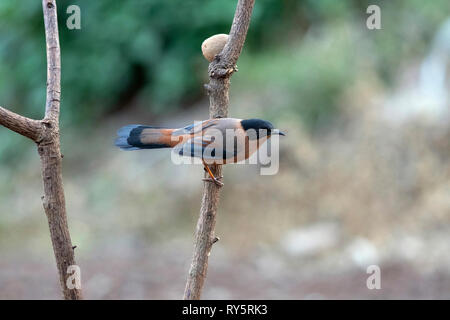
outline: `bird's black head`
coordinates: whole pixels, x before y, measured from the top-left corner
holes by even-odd
[[[275,129],[273,125],[269,122],[264,120],[258,119],[248,119],[246,120],[242,120],[241,123],[242,126],[245,131],[251,130],[255,132],[256,132],[257,139],[258,137],[259,139],[261,132],[265,137],[266,133],[269,136],[276,133],[284,136],[284,133]]]

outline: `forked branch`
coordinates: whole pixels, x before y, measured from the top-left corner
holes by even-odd
[[[57,18],[56,0],[42,0],[46,39],[47,59],[47,94],[44,120],[32,120],[0,107],[0,124],[36,142],[41,161],[43,184],[44,188],[43,205],[48,220],[51,238],[59,274],[60,285],[65,299],[82,299],[81,290],[73,286],[67,286],[68,275],[67,273],[68,267],[75,264],[74,254],[69,232],[66,214],[64,191],[62,181],[62,158],[60,150],[59,129],[60,94],[61,90],[60,77],[61,79],[60,52]]]

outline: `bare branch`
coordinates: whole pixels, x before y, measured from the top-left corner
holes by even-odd
[[[17,114],[4,108],[0,107],[0,124],[11,130],[16,132],[38,143],[42,133],[42,125],[40,121],[27,118]]]
[[[229,93],[230,78],[235,70],[235,65],[243,47],[250,22],[251,15],[254,4],[254,0],[239,0],[237,6],[228,41],[221,53],[210,63],[209,68],[210,83],[204,86],[208,92],[210,99],[210,118],[226,117],[228,115]],[[218,206],[220,187],[213,183],[205,182],[204,185],[200,214],[198,221],[194,243],[194,251],[185,289],[184,296],[184,300],[195,300],[200,299],[207,272],[208,264],[208,259],[212,246],[218,239],[215,235],[214,231],[216,222],[216,215]],[[215,165],[210,168],[215,177],[221,176],[222,170],[222,165]]]
[[[65,202],[65,198],[62,180],[62,156],[60,150],[59,127],[60,94],[61,88],[60,80],[61,76],[60,63],[60,53],[57,18],[57,10],[55,0],[42,0],[45,27],[47,56],[47,94],[45,118],[42,122],[46,125],[46,135],[42,141],[38,146],[38,150],[41,160],[44,191],[43,204],[48,220],[51,238],[59,275],[62,291],[65,299],[82,299],[82,295],[81,290],[74,288],[69,288],[66,283],[69,276],[67,272],[69,266],[76,265],[73,248],[68,227]]]
[[[68,266],[76,265],[74,257],[74,247],[71,242],[67,221],[64,191],[62,181],[62,156],[60,151],[59,126],[60,97],[61,87],[60,53],[57,18],[56,0],[42,0],[43,12],[45,25],[47,60],[47,94],[44,120],[39,121],[26,118],[0,107],[0,124],[31,139],[36,142],[41,161],[44,196],[42,197],[44,209],[47,216],[53,248],[57,265],[62,292],[65,299],[82,299],[81,289],[67,287],[68,273]]]

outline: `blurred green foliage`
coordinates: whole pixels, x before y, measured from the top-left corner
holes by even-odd
[[[206,70],[206,62],[200,54],[200,47],[203,40],[214,33],[228,33],[237,1],[221,0],[208,1],[190,0],[170,0],[99,1],[81,0],[77,1],[58,1],[60,36],[62,55],[63,121],[70,119],[70,124],[96,120],[108,113],[122,109],[132,101],[142,102],[154,113],[165,111],[202,96],[201,84]],[[27,1],[27,5],[18,6],[15,1],[3,1],[0,5],[0,93],[2,104],[12,106],[18,111],[33,117],[39,117],[42,113],[42,107],[45,97],[45,44],[40,1]],[[262,42],[265,22],[270,21],[270,28],[275,27],[279,29],[286,24],[283,20],[283,8],[288,5],[297,7],[296,1],[283,2],[259,0],[251,23],[255,33],[249,42],[255,46]],[[81,7],[81,30],[70,30],[66,29],[67,7],[75,3]],[[287,21],[291,21],[296,11],[292,11]]]
[[[342,96],[346,89],[350,87],[355,79],[363,77],[366,72],[377,77],[387,90],[393,85],[400,68],[412,63],[419,63],[429,51],[432,40],[440,26],[449,15],[450,9],[450,1],[438,0],[432,2],[412,1],[360,1],[308,0],[300,2],[297,8],[302,24],[293,32],[287,27],[274,42],[268,44],[258,52],[251,50],[245,52],[239,61],[239,67],[245,66],[245,71],[237,76],[238,87],[252,90],[252,94],[266,101],[271,101],[271,108],[264,111],[268,118],[288,118],[297,117],[309,130],[322,129],[329,125],[330,120],[338,116]],[[381,30],[370,30],[366,28],[367,7],[373,3],[381,7]],[[281,41],[281,45],[273,44]]]

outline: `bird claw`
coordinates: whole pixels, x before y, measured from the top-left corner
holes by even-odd
[[[209,182],[213,182],[219,187],[223,187],[224,185],[223,183],[218,180],[223,178],[223,176],[213,179],[211,178],[204,178],[201,180]]]

